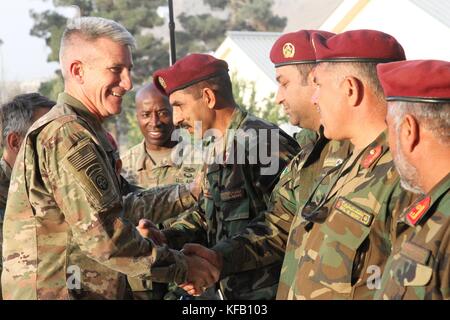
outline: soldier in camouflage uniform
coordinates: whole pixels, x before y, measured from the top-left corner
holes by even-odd
[[[39,118],[46,113],[53,107],[56,103],[37,93],[17,95],[12,101],[5,104],[1,107],[0,114],[1,142],[3,149],[3,154],[0,160],[0,276],[2,269],[2,261],[3,219],[6,206],[7,198],[11,175],[12,167],[13,167],[22,142],[30,126]],[[0,300],[1,298],[1,285],[0,283]]]
[[[155,84],[168,95],[174,110],[174,121],[193,130],[195,120],[203,120],[202,136],[206,136],[208,129],[214,129],[218,131],[208,150],[208,167],[206,173],[203,197],[198,210],[194,214],[202,216],[206,222],[206,231],[202,225],[197,231],[206,234],[206,244],[210,247],[243,231],[250,222],[266,209],[270,194],[284,168],[299,151],[297,143],[277,127],[249,114],[235,104],[226,62],[207,55],[194,54],[180,60],[170,69],[157,71],[154,76]],[[220,282],[220,287],[226,299],[273,299],[276,291],[281,260],[258,269],[223,278]],[[183,244],[186,238],[178,228],[179,234],[166,234],[167,241],[175,246]],[[263,163],[260,150],[258,157],[257,145],[269,148],[269,159]],[[265,143],[260,136],[269,134],[270,140]],[[196,70],[204,70],[197,75]]]
[[[381,281],[381,287],[376,297],[380,299],[405,299],[424,300],[450,299],[450,116],[450,61],[420,60],[386,64],[378,66],[378,73],[388,101],[388,110],[387,121],[389,129],[390,141],[396,167],[402,179],[402,185],[407,189],[419,195],[415,203],[403,212],[394,223],[392,239],[394,244]]]
[[[59,96],[57,105],[30,128],[19,153],[12,175],[4,224],[4,270],[2,275],[3,297],[9,299],[122,299],[127,297],[126,275],[180,283],[195,278],[198,288],[219,275],[207,261],[187,256],[163,246],[156,246],[153,241],[143,238],[135,227],[141,218],[149,218],[159,223],[170,215],[182,212],[195,202],[188,187],[181,185],[138,192],[122,197],[121,179],[115,151],[101,122],[106,118],[120,113],[122,97],[132,87],[130,72],[132,66],[131,51],[134,40],[127,30],[114,21],[93,17],[84,17],[77,20],[77,29],[67,28],[63,34],[60,52],[61,67],[65,81],[65,92]],[[209,271],[198,275],[203,264],[209,267]]]
[[[340,164],[349,154],[349,143],[326,140],[320,127],[319,115],[311,100],[313,89],[312,76],[315,65],[315,54],[311,42],[311,34],[316,31],[327,37],[334,35],[324,31],[302,30],[297,32],[285,34],[276,41],[271,51],[271,59],[275,66],[279,86],[276,102],[283,105],[292,125],[296,125],[303,128],[297,136],[302,150],[291,162],[284,171],[277,185],[273,190],[267,210],[252,221],[243,231],[229,239],[224,239],[215,245],[212,252],[201,246],[188,244],[184,248],[185,252],[213,258],[210,260],[221,266],[221,277],[226,277],[230,275],[245,271],[250,271],[276,262],[280,263],[284,256],[286,245],[292,222],[296,220],[297,213],[307,199],[308,194],[320,170],[329,170]],[[187,228],[186,221],[180,221],[172,226],[172,230],[164,230],[167,238],[180,240],[181,237],[174,237],[177,228]],[[289,266],[282,266],[281,282],[286,275],[285,271]]]
[[[141,132],[144,137],[143,141],[132,148],[122,156],[122,175],[128,182],[143,188],[148,188],[173,184],[192,183],[203,165],[185,164],[183,154],[178,158],[171,159],[176,156],[176,148],[177,141],[172,140],[172,134],[175,128],[173,124],[173,111],[167,97],[160,93],[152,83],[142,87],[136,94],[136,118]],[[134,299],[144,300],[151,299],[161,299],[167,291],[167,284],[154,283],[136,278],[128,278],[132,290]],[[172,218],[162,222],[161,226],[167,226],[176,218]],[[187,162],[191,162],[188,157]]]
[[[404,52],[400,45],[390,36],[377,31],[359,30],[346,32],[326,39],[318,34],[313,35],[313,43],[319,64],[314,71],[316,88],[313,98],[319,109],[325,137],[338,140],[350,140],[353,146],[352,154],[340,165],[327,172],[322,173],[292,227],[282,271],[285,275],[277,294],[277,299],[372,299],[375,292],[370,275],[380,275],[391,246],[389,237],[392,215],[402,208],[409,197],[400,187],[399,181],[387,143],[385,119],[386,107],[383,94],[376,76],[376,63],[392,60],[404,60]],[[378,267],[372,271],[372,266]]]

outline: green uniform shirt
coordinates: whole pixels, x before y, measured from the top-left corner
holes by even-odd
[[[356,151],[340,165],[321,174],[306,203],[298,213],[291,229],[283,269],[286,274],[277,294],[277,299],[372,299],[377,288],[370,286],[371,266],[376,266],[381,273],[391,249],[390,232],[392,217],[410,201],[410,195],[400,188],[399,177],[394,167],[392,158],[387,142],[385,131],[371,144],[360,152]]]
[[[381,288],[377,294],[378,299],[433,300],[450,299],[450,191],[450,173],[426,195],[419,198],[411,207],[404,211],[397,222],[396,229],[396,240],[381,281]]]
[[[163,281],[186,281],[186,264],[181,254],[163,247],[157,247],[149,240],[142,238],[135,227],[141,218],[147,218],[158,223],[185,210],[195,203],[188,189],[182,186],[174,186],[147,190],[122,196],[120,173],[117,169],[117,154],[100,122],[77,100],[65,93],[59,96],[57,105],[48,113],[33,124],[24,140],[12,174],[9,198],[4,219],[4,268],[2,276],[3,297],[9,299],[121,299],[126,297],[126,280],[124,274]]]
[[[208,166],[201,209],[195,213],[204,216],[206,223],[202,226],[197,226],[197,231],[201,229],[206,236],[206,242],[209,247],[213,247],[225,240],[230,238],[244,231],[249,224],[266,210],[273,189],[277,183],[281,173],[287,165],[300,150],[297,143],[280,129],[278,138],[279,146],[278,152],[268,165],[275,165],[276,171],[264,175],[262,169],[269,166],[262,164],[261,158],[251,160],[251,156],[258,155],[258,148],[270,148],[274,142],[264,144],[256,139],[245,145],[246,157],[246,164],[241,164],[231,161],[225,164],[214,163]],[[273,299],[275,295],[282,261],[273,261],[263,267],[253,270],[227,276],[220,281],[220,286],[224,295],[228,299]],[[279,128],[263,120],[257,118],[238,108],[234,113],[224,141],[227,142],[223,152],[211,153],[220,158],[229,159],[249,136],[248,132],[252,131],[262,136],[266,130],[276,132]],[[184,217],[179,222],[175,223],[172,230],[167,231],[166,236],[171,239],[172,245],[179,246],[182,242],[192,241],[194,237],[190,238],[183,237],[177,231],[195,228],[196,224],[194,220]]]

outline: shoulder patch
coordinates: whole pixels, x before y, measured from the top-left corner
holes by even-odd
[[[417,203],[410,211],[407,215],[408,222],[412,225],[415,226],[427,211],[430,206],[431,202],[431,196],[430,198],[429,196]]]
[[[362,224],[365,226],[370,226],[373,220],[374,216],[374,215],[360,208],[359,207],[348,200],[342,197],[340,197],[336,203],[335,205],[335,209]]]
[[[364,159],[362,161],[362,166],[366,169],[367,169],[379,158],[382,153],[383,149],[381,145],[380,145],[371,149]]]
[[[108,169],[107,165],[101,156],[91,139],[86,139],[80,142],[79,145],[71,150],[64,159],[67,165],[66,167],[73,175],[86,193],[88,199],[93,207],[97,209],[102,209],[108,206],[120,196],[112,174],[112,168]]]

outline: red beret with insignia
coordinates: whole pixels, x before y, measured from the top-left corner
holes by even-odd
[[[316,54],[317,62],[366,62],[383,63],[404,60],[406,59],[404,50],[398,41],[393,37],[383,32],[372,30],[355,30],[338,34],[330,38],[325,38],[319,34],[313,34],[312,41]]]
[[[408,101],[413,102],[450,103],[450,62],[446,61],[432,60],[417,60],[415,61],[406,61],[381,64],[377,66],[378,75],[388,101]]]
[[[179,60],[172,66],[168,68],[156,71],[153,76],[153,81],[155,85],[161,93],[168,96],[176,91],[184,89],[199,82],[204,81],[217,76],[228,73],[228,65],[226,61],[218,59],[210,55],[204,54],[191,54]]]
[[[314,63],[316,62],[316,58],[313,46],[312,47],[311,37],[313,33],[317,33],[326,39],[334,35],[334,33],[316,30],[301,30],[301,31],[284,34],[274,43],[270,53],[270,59],[275,65],[275,67],[279,67],[287,65],[299,64]]]

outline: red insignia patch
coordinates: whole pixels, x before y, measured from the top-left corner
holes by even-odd
[[[367,156],[363,159],[362,164],[362,166],[366,169],[368,169],[380,156],[383,150],[381,145],[378,146],[373,148],[372,148]]]
[[[407,214],[407,218],[410,223],[415,226],[420,219],[427,211],[430,206],[431,201],[431,197],[427,197],[419,202],[415,207],[411,209],[411,211]]]

